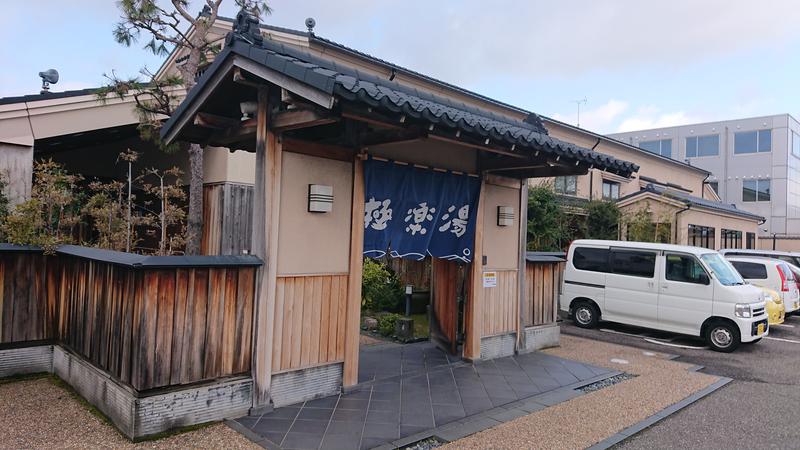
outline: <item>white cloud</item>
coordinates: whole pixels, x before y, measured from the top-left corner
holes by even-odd
[[[628,102],[612,99],[597,108],[585,108],[582,104],[580,116],[580,126],[591,131],[602,132],[609,129],[628,108]],[[553,114],[553,118],[566,123],[573,124],[577,124],[577,104],[575,113],[569,114],[563,114],[557,113]]]
[[[516,2],[500,0],[488,8],[485,1],[471,0],[431,2],[427,0],[410,0],[398,3],[346,0],[342,2],[274,0],[271,4],[276,13],[266,21],[301,29],[303,17],[314,16],[317,20],[317,33],[379,55],[389,55],[395,62],[447,80],[470,84],[496,76],[538,78],[571,76],[589,71],[616,71],[655,66],[667,70],[715,57],[728,56],[747,49],[800,37],[800,9],[793,0],[776,0],[763,7],[754,7],[751,0],[675,0],[658,2],[635,0],[594,1],[568,0],[560,2]]]
[[[622,119],[618,127],[617,132],[625,132],[667,127],[703,122],[703,118],[698,116],[690,115],[683,111],[667,112],[662,112],[653,106],[648,106],[638,109],[634,115]]]

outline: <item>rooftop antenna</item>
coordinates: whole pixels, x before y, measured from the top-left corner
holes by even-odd
[[[305,24],[308,30],[308,33],[312,35],[314,34],[314,28],[316,24],[316,22],[314,18],[309,17],[305,20]]]
[[[573,100],[572,102],[577,104],[577,122],[576,126],[580,128],[580,110],[581,104],[585,104],[587,103],[587,99],[585,96],[583,99],[577,100]]]
[[[53,69],[48,70],[44,71],[38,73],[42,80],[42,88],[39,94],[45,94],[49,93],[50,84],[56,84],[59,79],[59,74],[57,70]]]

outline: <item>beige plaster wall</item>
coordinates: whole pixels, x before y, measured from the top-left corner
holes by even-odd
[[[688,245],[688,225],[692,224],[705,226],[709,226],[715,228],[715,249],[719,250],[721,247],[721,230],[724,229],[742,231],[742,247],[746,247],[746,233],[749,232],[758,234],[758,224],[757,222],[731,216],[718,214],[696,209],[690,209],[678,216],[678,243]],[[758,237],[756,244],[758,247]]]
[[[204,152],[204,183],[210,183],[231,182],[245,184],[254,184],[255,178],[255,153],[239,150],[232,152],[227,148],[219,147],[208,147]]]
[[[787,238],[781,239],[779,235],[775,240],[775,250],[800,253],[800,238]],[[757,240],[757,248],[765,250],[773,250],[773,240],[771,235],[766,236],[762,236],[762,238]]]
[[[367,148],[367,152],[373,155],[402,162],[406,162],[438,168],[447,168],[452,170],[473,173],[477,172],[477,159],[476,150],[466,147],[429,139],[422,139],[414,141],[380,145]]]
[[[352,163],[332,160],[288,152],[284,152],[282,162],[277,270],[279,275],[346,273],[349,269],[350,232],[352,193]],[[333,185],[333,211],[329,213],[311,213],[307,211],[308,184]]]
[[[561,140],[588,148],[595,147],[595,151],[638,164],[641,170],[628,181],[623,181],[597,170],[592,170],[593,176],[586,175],[578,177],[577,196],[583,198],[590,198],[590,178],[592,179],[591,186],[591,198],[596,199],[602,198],[602,181],[604,176],[615,181],[620,181],[620,197],[639,191],[640,185],[639,175],[655,179],[663,183],[673,183],[691,191],[692,195],[703,197],[703,182],[706,176],[704,172],[698,171],[676,162],[672,162],[627,146],[603,140],[598,144],[598,137],[550,122],[544,122],[550,135]]]
[[[33,154],[33,147],[7,144],[0,143],[0,173],[7,182],[5,193],[11,204],[15,205],[29,199],[31,194]]]
[[[519,189],[487,183],[485,186],[483,202],[484,200],[483,253],[487,259],[485,269],[517,269],[519,264],[519,197],[520,193]],[[514,208],[515,217],[513,226],[501,227],[497,225],[497,206],[510,206]]]

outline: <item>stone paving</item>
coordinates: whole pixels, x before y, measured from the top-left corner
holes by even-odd
[[[361,350],[359,378],[363,388],[353,392],[327,397],[277,409],[263,415],[240,418],[236,421],[253,434],[267,440],[260,443],[285,449],[362,449],[378,447],[449,424],[465,422],[480,414],[533,397],[546,398],[552,391],[560,399],[567,398],[572,390],[563,388],[585,381],[612,375],[613,371],[536,352],[527,354],[468,364],[447,355],[426,342],[399,347],[390,345],[380,349]],[[541,407],[548,406],[546,400]]]

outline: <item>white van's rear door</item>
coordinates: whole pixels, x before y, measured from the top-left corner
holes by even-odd
[[[611,272],[606,275],[606,288],[605,309],[602,316],[606,320],[647,327],[655,327],[658,314],[658,284],[656,276],[659,262],[656,251],[622,248],[611,248]]]

